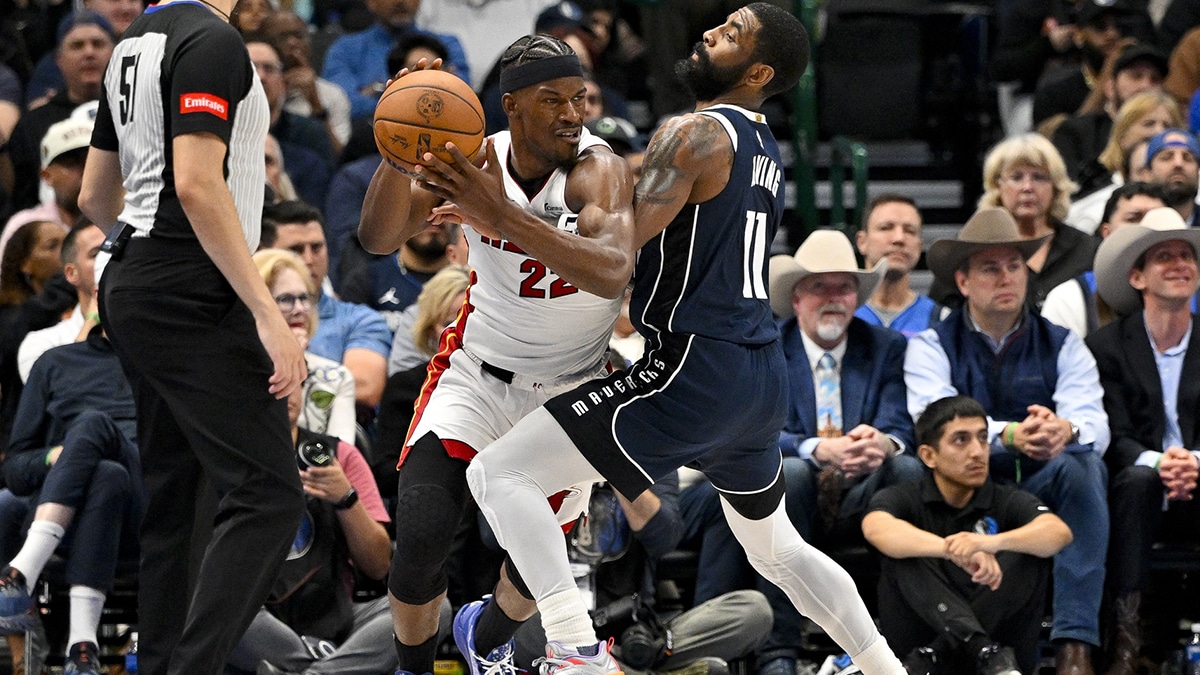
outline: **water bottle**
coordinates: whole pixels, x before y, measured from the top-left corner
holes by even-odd
[[[125,656],[125,670],[128,675],[136,675],[138,672],[138,631],[132,631],[131,636],[130,643]]]
[[[1191,626],[1192,634],[1191,638],[1187,644],[1185,651],[1185,659],[1186,663],[1185,672],[1189,675],[1200,675],[1200,623],[1193,623]]]

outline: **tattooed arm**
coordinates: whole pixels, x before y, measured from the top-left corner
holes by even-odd
[[[636,244],[639,248],[667,227],[686,205],[704,202],[718,195],[728,181],[734,158],[732,143],[726,131],[718,121],[705,115],[687,114],[670,119],[661,126],[652,139],[647,150],[635,197]]]

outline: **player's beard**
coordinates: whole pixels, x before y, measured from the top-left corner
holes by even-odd
[[[424,261],[433,262],[438,260],[445,256],[449,242],[444,232],[437,232],[425,237],[419,235],[408,240],[405,245],[411,252]]]
[[[676,75],[695,96],[697,101],[702,102],[711,101],[731,90],[738,82],[744,73],[744,65],[728,66],[715,66],[708,57],[703,43],[697,43],[694,49],[697,59],[686,58],[676,62],[675,69]]]

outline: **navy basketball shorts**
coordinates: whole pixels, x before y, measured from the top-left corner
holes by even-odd
[[[778,340],[764,345],[743,345],[691,335],[669,334],[648,344],[644,357],[629,368],[589,382],[544,404],[586,458],[613,486],[632,500],[659,478],[683,465],[702,470],[716,488],[729,493],[755,493],[773,484],[782,466],[777,436],[785,420],[787,395],[785,362]]]

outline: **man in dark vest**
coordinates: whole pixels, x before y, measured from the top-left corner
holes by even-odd
[[[988,437],[991,448],[990,470],[997,483],[1013,483],[1041,498],[1067,523],[1075,540],[1054,558],[1053,640],[1057,646],[1057,675],[1092,675],[1089,647],[1100,645],[1098,619],[1104,582],[1109,520],[1106,498],[1107,473],[1102,458],[1110,437],[1095,360],[1079,337],[1025,309],[1027,270],[1025,262],[1045,241],[1021,239],[1010,213],[998,207],[978,210],[955,238],[936,241],[930,249],[927,263],[936,276],[957,286],[966,303],[935,327],[912,337],[904,360],[909,412],[917,420],[930,402],[951,395],[965,395],[977,399],[988,413]]]

